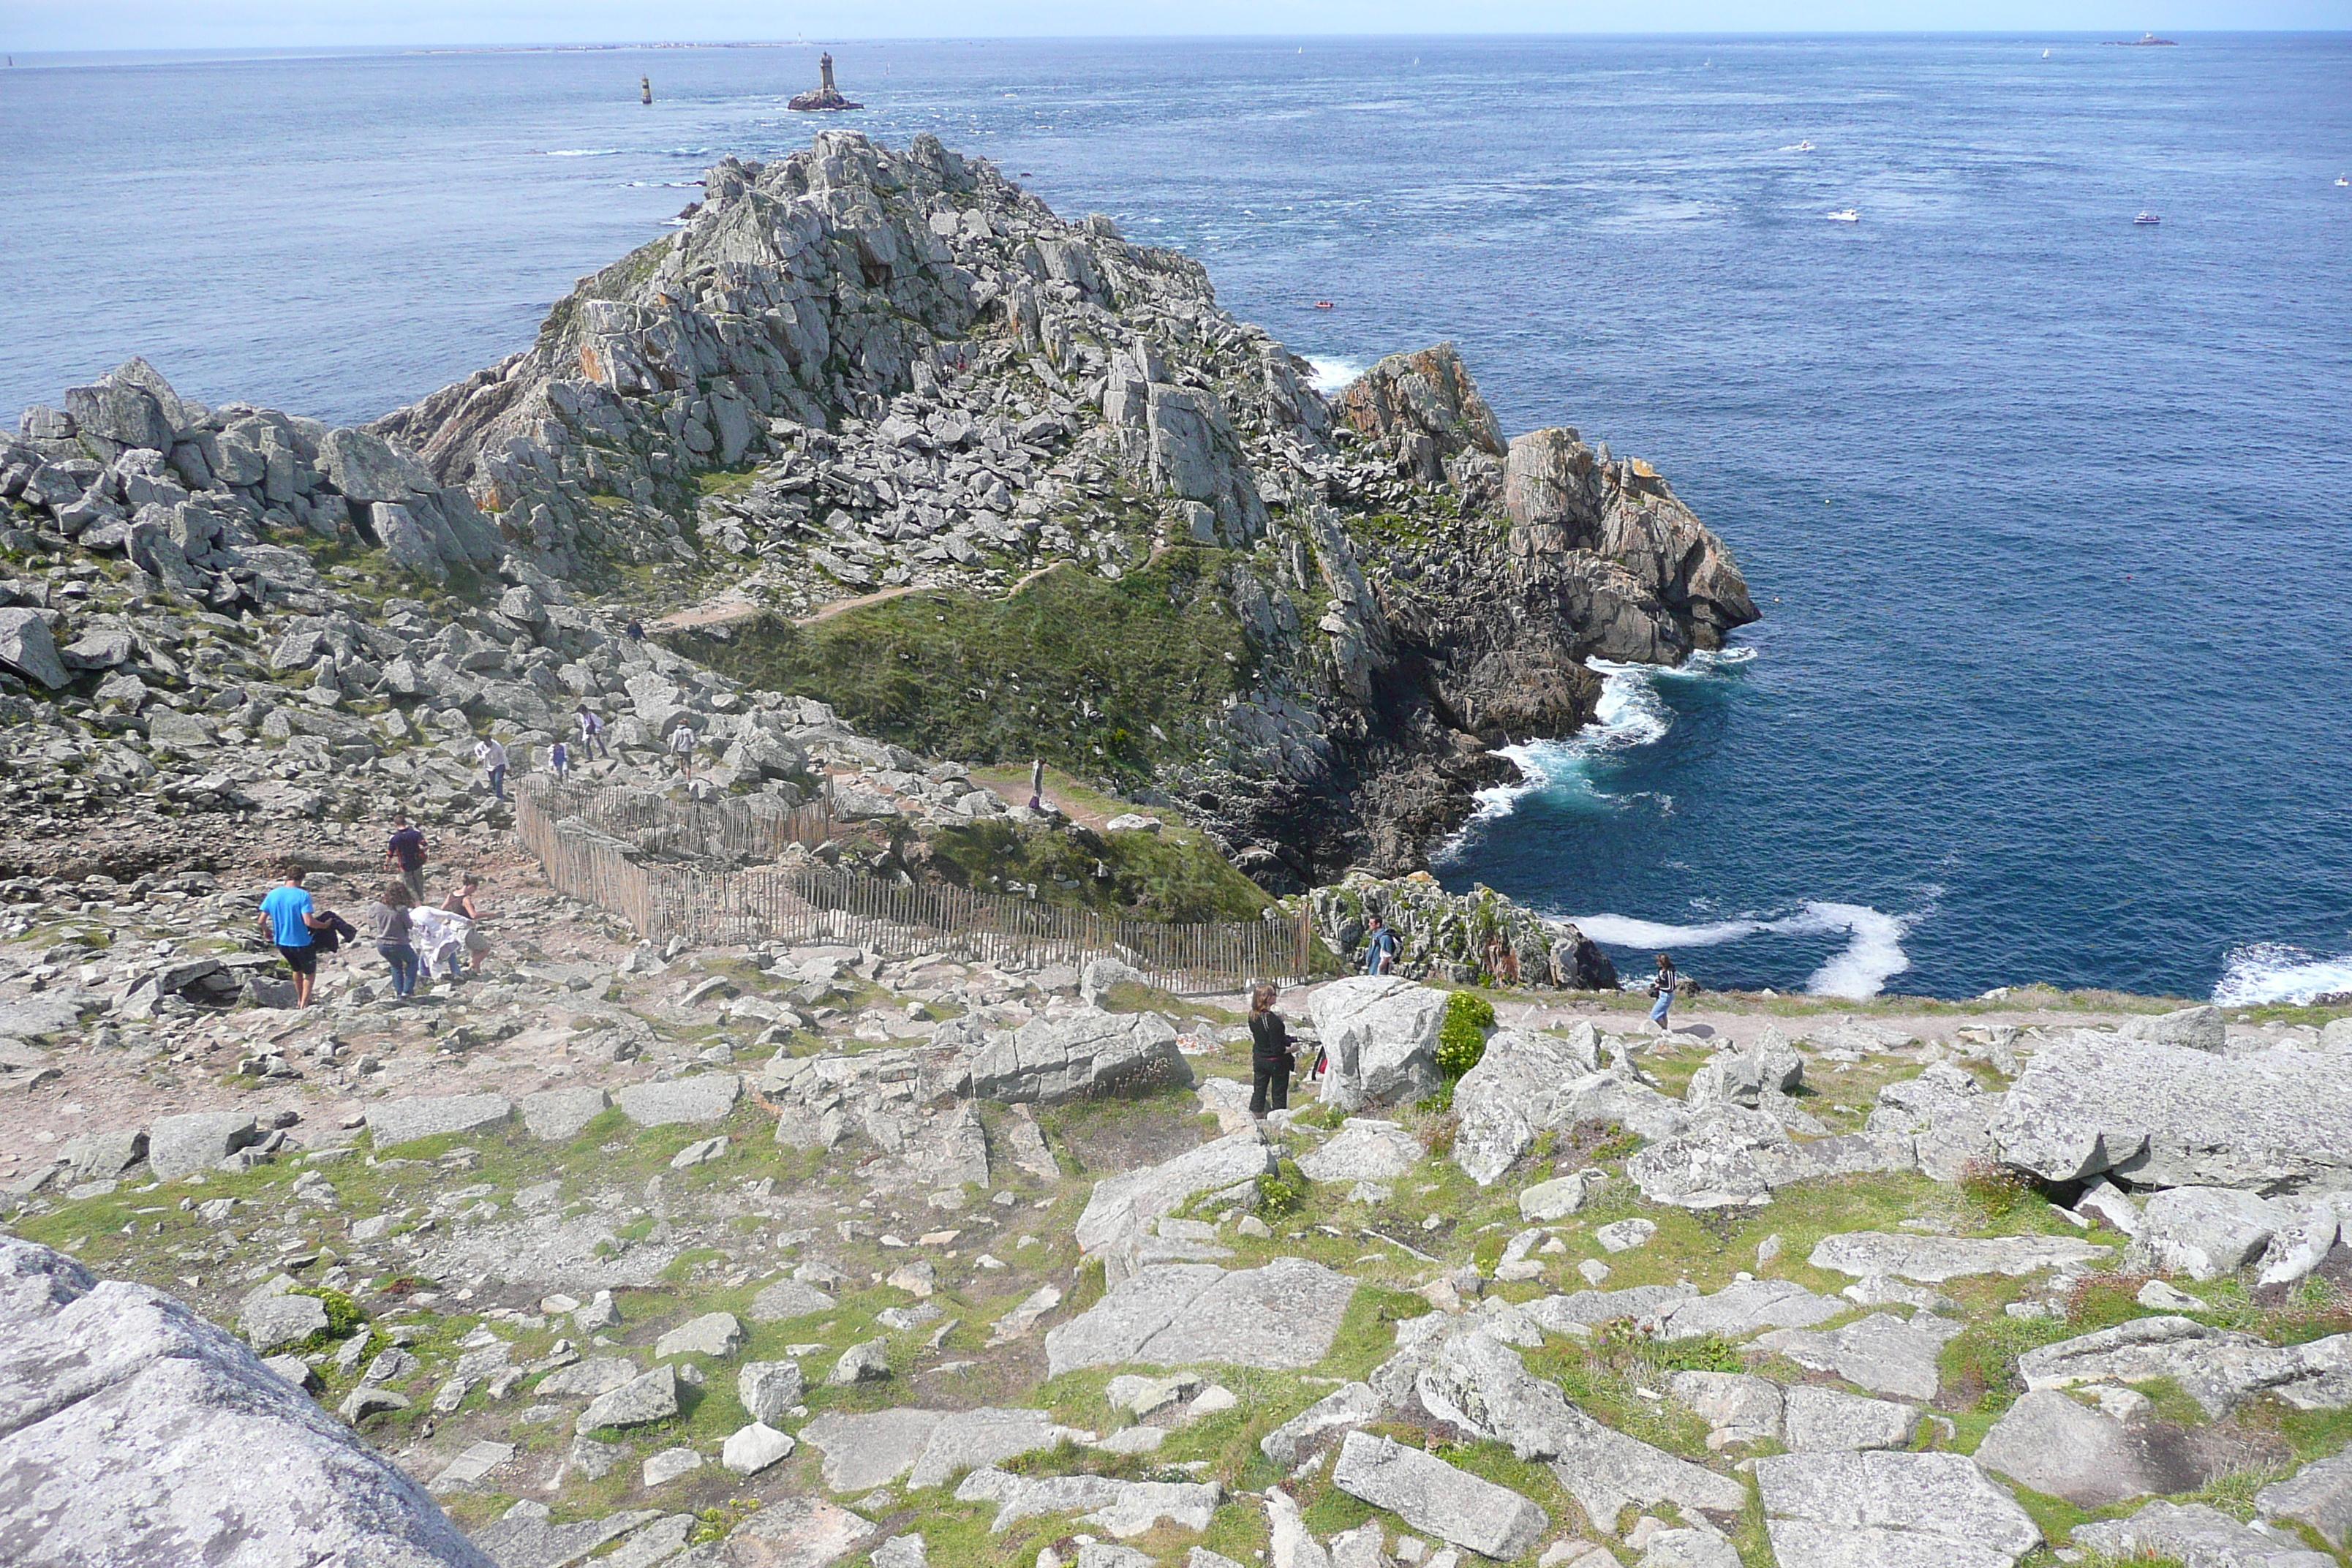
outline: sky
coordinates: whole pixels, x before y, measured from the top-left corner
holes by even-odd
[[[1638,5],[1610,0],[1192,0],[1104,5],[1101,0],[866,0],[853,5],[732,0],[0,0],[0,48],[15,52],[783,39],[1011,37],[1742,32],[2102,32],[2292,29],[2333,30],[2352,27],[2352,0],[1648,0]]]

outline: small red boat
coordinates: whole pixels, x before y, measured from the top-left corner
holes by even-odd
[[[1332,301],[1326,300],[1320,300],[1314,302],[1313,309],[1328,310],[1335,308]]]

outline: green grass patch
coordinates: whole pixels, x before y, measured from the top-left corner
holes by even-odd
[[[859,731],[976,763],[1021,762],[1039,755],[1090,778],[1141,783],[1160,759],[1197,753],[1226,697],[1244,689],[1253,672],[1254,654],[1226,601],[1230,574],[1223,552],[1177,546],[1114,583],[1070,563],[1044,574],[1003,600],[945,591],[925,591],[868,605],[803,626],[772,615],[735,625],[724,639],[682,633],[671,639],[680,650],[747,684],[828,701]]]
[[[1034,883],[1039,902],[1075,906],[1132,918],[1179,922],[1256,920],[1273,900],[1196,834],[1059,832],[996,821],[934,829],[927,839],[930,868],[953,884],[1000,895]]]

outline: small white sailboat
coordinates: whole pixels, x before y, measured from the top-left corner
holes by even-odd
[[[2041,58],[2045,60],[2051,58],[2051,51],[2046,48],[2042,52]]]
[[[2161,223],[2160,216],[2149,211],[2143,210],[2136,216],[2134,222],[2136,226],[2156,226]]]
[[[1849,224],[1857,224],[1860,220],[1860,215],[1857,209],[1848,208],[1830,212],[1826,216],[1829,221]]]

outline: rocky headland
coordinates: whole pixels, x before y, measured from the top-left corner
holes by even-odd
[[[525,351],[362,429],[185,396],[141,360],[70,390],[1,445],[0,795],[0,1558],[10,1563],[864,1568],[1458,1568],[1466,1556],[1556,1568],[2038,1568],[2051,1562],[2326,1568],[2352,1531],[2352,1017],[2015,989],[1970,1003],[1844,1004],[1695,990],[1661,1038],[1581,934],[1482,890],[1449,895],[1418,868],[1516,738],[1570,732],[1591,715],[1591,657],[1676,662],[1756,615],[1732,562],[1655,472],[1559,427],[1506,438],[1450,346],[1390,357],[1327,403],[1282,345],[1222,310],[1196,262],[1055,215],[982,162],[832,132],[773,164],[719,163],[687,224],[579,286]],[[823,794],[837,831],[783,858],[1164,920],[1297,920],[1321,956],[1282,1006],[1323,1076],[1259,1121],[1240,995],[1175,995],[1118,962],[987,961],[944,942],[646,938],[550,881],[474,764],[484,737],[533,772],[583,703],[607,721],[611,753],[574,757],[575,786],[648,808],[628,856],[730,872],[748,858],[670,832],[680,814],[763,821]],[[354,911],[379,884],[394,812],[427,826],[434,882],[477,871],[490,953],[402,1000],[364,943],[320,963],[319,1005],[299,1011],[252,912],[279,860],[303,860],[320,904]],[[1405,938],[1402,974],[1332,980],[1378,913]],[[699,737],[691,784],[664,755],[682,725]],[[1026,806],[1029,758],[1051,761],[1047,810]]]

